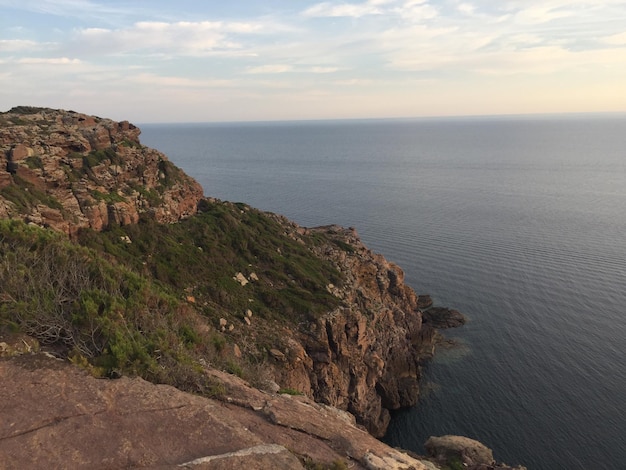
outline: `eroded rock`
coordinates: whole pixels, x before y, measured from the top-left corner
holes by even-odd
[[[158,222],[171,223],[194,214],[203,192],[199,184],[174,166],[162,153],[142,146],[139,141],[140,129],[125,121],[119,122],[68,111],[39,108],[18,107],[6,113],[0,113],[0,154],[5,160],[5,165],[0,165],[0,187],[15,186],[15,190],[0,197],[0,215],[23,220],[70,234],[86,226],[100,231],[111,224],[125,225],[138,222],[140,214],[151,213]],[[11,196],[21,191],[29,195],[20,199]]]
[[[329,467],[333,462],[343,462],[353,469],[369,468],[382,470],[389,468],[423,470],[432,468],[426,463],[388,447],[354,425],[353,416],[336,409],[315,403],[307,398],[271,394],[251,388],[237,377],[210,369],[209,373],[224,384],[225,392],[220,401],[187,394],[167,385],[155,385],[138,378],[96,379],[77,367],[41,354],[0,359],[0,400],[3,410],[0,426],[0,452],[3,469],[37,469],[60,468],[85,469],[101,468],[218,469],[299,469],[303,460]],[[395,462],[398,466],[388,467],[389,462]]]

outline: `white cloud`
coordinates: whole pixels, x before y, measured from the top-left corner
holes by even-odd
[[[358,4],[352,3],[348,3],[334,4],[330,2],[325,2],[314,5],[303,12],[303,15],[309,17],[352,17],[357,18],[368,15],[379,15],[384,13],[384,10],[379,7],[391,2],[378,0],[372,0],[367,2]]]
[[[261,22],[236,22],[206,21],[190,22],[186,21],[172,22],[142,21],[125,28],[116,29],[88,28],[78,30],[75,34],[75,40],[74,47],[86,53],[110,54],[125,53],[146,53],[168,55],[201,56],[220,54],[228,51],[240,56],[244,46],[232,36],[255,34],[266,34],[282,29],[281,25]],[[253,51],[247,51],[243,55],[254,55]]]
[[[6,40],[0,40],[0,51],[16,51],[37,49],[39,47],[39,43],[29,40],[11,39]]]
[[[109,53],[124,53],[144,51],[167,53],[177,53],[187,55],[196,55],[219,48],[230,47],[237,47],[224,39],[224,34],[220,32],[220,24],[213,22],[203,22],[193,23],[183,22],[175,23],[153,22],[139,22],[128,28],[115,30],[111,29],[91,28],[80,30],[77,34],[78,46],[87,50]]]
[[[127,13],[131,10],[128,6],[124,8],[114,7],[103,2],[96,2],[88,0],[21,0],[17,1],[11,0],[0,0],[0,7],[7,7],[35,13],[67,17],[74,17],[83,19],[88,18],[105,18],[111,15],[119,16]]]
[[[412,0],[405,2],[400,6],[393,9],[392,12],[398,15],[401,19],[412,22],[422,22],[426,20],[431,20],[437,17],[438,15],[437,9],[425,1],[419,1]]]
[[[269,64],[265,65],[253,67],[249,67],[246,71],[246,73],[251,74],[278,74],[290,72],[294,69],[291,65],[277,64]]]
[[[79,59],[71,59],[66,57],[54,58],[46,58],[30,57],[18,59],[17,63],[21,64],[30,65],[78,65],[82,63]]]
[[[132,75],[126,78],[126,81],[144,85],[177,88],[221,88],[233,86],[233,82],[229,80],[201,79],[192,79],[180,76],[161,76],[151,73],[141,73],[137,75]]]
[[[340,70],[338,67],[325,67],[317,66],[310,69],[311,73],[322,74],[334,73]]]

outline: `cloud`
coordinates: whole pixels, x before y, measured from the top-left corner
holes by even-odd
[[[11,39],[6,40],[0,40],[0,51],[8,51],[12,52],[17,51],[37,49],[39,47],[39,43],[29,40]]]
[[[186,55],[197,55],[220,48],[231,48],[237,46],[225,40],[225,36],[221,31],[220,22],[199,22],[195,23],[185,22],[172,23],[158,22],[138,22],[128,28],[120,29],[86,28],[78,31],[76,35],[76,43],[81,49],[109,54],[139,52],[168,53],[176,53]]]
[[[84,28],[75,32],[74,47],[84,53],[113,54],[123,54],[142,53],[167,55],[200,56],[219,54],[230,51],[240,56],[244,46],[237,38],[247,35],[269,34],[279,30],[284,30],[281,25],[259,21],[239,22],[205,21],[191,22],[187,21],[173,22],[141,21],[124,28],[117,29],[95,28]],[[242,54],[250,56],[255,54],[250,50]]]
[[[604,38],[600,41],[602,42],[609,45],[618,46],[622,46],[626,45],[626,32],[621,32],[623,33],[618,33]]]
[[[82,61],[78,59],[71,59],[66,57],[54,58],[44,58],[32,57],[28,57],[17,60],[17,63],[27,65],[78,65],[82,63]]]
[[[384,13],[384,10],[379,7],[391,2],[382,0],[371,0],[364,3],[357,4],[349,3],[334,4],[330,2],[325,2],[314,5],[303,12],[302,14],[307,17],[350,17],[357,18],[368,15],[380,15]]]
[[[176,88],[218,88],[232,87],[234,83],[230,80],[200,79],[192,79],[181,76],[162,76],[151,73],[141,73],[136,75],[132,75],[125,79],[127,82],[131,82],[143,85]]]
[[[124,8],[114,7],[103,2],[95,2],[87,0],[20,0],[19,2],[12,0],[0,0],[0,7],[5,7],[42,14],[85,19],[86,18],[106,18],[112,15],[119,16],[130,12],[130,8]]]
[[[334,73],[340,70],[338,67],[325,67],[317,66],[310,69],[311,73],[322,74]]]
[[[277,64],[269,64],[265,65],[253,67],[249,67],[246,71],[247,74],[278,74],[285,73],[293,71],[293,67],[291,65]]]

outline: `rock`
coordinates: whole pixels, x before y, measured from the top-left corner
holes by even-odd
[[[313,316],[308,321],[283,327],[271,343],[279,353],[269,362],[273,379],[282,387],[300,390],[308,397],[354,414],[359,424],[376,436],[384,435],[390,419],[389,411],[416,404],[420,390],[421,365],[432,353],[435,335],[433,318],[423,323],[422,306],[431,304],[425,296],[419,297],[405,284],[403,269],[365,247],[355,229],[332,226],[305,229],[279,215],[266,214],[280,225],[285,236],[304,244],[304,237],[322,235],[310,248],[316,256],[331,262],[341,276],[324,286],[340,304],[332,311]],[[194,213],[202,196],[202,188],[193,180],[172,165],[162,153],[140,146],[139,129],[127,122],[117,122],[67,111],[38,108],[20,108],[0,115],[0,154],[14,165],[14,175],[0,167],[0,184],[16,185],[23,180],[62,205],[63,211],[48,201],[21,208],[13,201],[0,196],[0,215],[24,220],[71,234],[84,227],[102,231],[113,224],[134,224],[142,215],[151,214],[159,223],[175,222]],[[251,328],[237,328],[223,318],[219,320],[219,330],[231,332],[246,354],[253,354],[258,332],[273,328],[260,314],[252,324],[251,310],[244,308],[244,320]],[[232,278],[242,286],[259,279],[257,275],[238,272]],[[191,291],[187,293],[190,308],[194,308]],[[15,152],[15,161],[8,160]]]
[[[433,306],[433,301],[430,295],[419,295],[418,298],[418,308],[422,310],[429,308]]]
[[[11,335],[0,335],[0,357],[8,357],[26,354],[33,354],[39,352],[40,348],[39,342],[33,338],[23,334],[13,334]]]
[[[274,444],[263,444],[234,452],[200,458],[179,465],[179,467],[191,469],[238,470],[244,468],[247,470],[265,470],[269,468],[275,469],[296,470],[300,469],[304,470],[299,460],[286,448],[282,446]]]
[[[493,452],[483,444],[468,437],[449,435],[438,437],[430,437],[425,444],[426,450],[430,456],[436,459],[439,463],[447,465],[454,461],[459,461],[467,466],[488,465],[494,464]]]
[[[434,328],[441,329],[460,327],[466,323],[466,319],[459,311],[442,307],[433,307],[424,311],[422,315],[424,323],[427,323]]]
[[[284,337],[294,337],[306,353],[298,358],[289,356],[285,367],[274,371],[280,386],[298,389],[319,401],[353,413],[359,423],[375,436],[383,436],[390,420],[390,410],[414,405],[418,400],[422,360],[429,356],[423,355],[424,343],[432,344],[434,335],[425,335],[417,295],[404,282],[404,274],[398,266],[366,248],[355,231],[337,226],[311,228],[309,233],[322,233],[329,242],[317,248],[316,254],[330,260],[342,274],[344,279],[341,287],[331,286],[332,292],[342,303],[341,307],[321,317],[305,332],[286,332]],[[292,225],[295,234],[298,230],[298,225]],[[286,226],[286,221],[276,218]]]
[[[161,152],[141,146],[138,138],[140,130],[128,122],[118,122],[68,111],[40,108],[36,112],[25,108],[16,108],[6,113],[0,113],[0,155],[4,155],[6,165],[0,166],[0,187],[15,186],[15,192],[28,190],[27,184],[33,185],[43,196],[34,196],[39,199],[37,204],[18,205],[0,196],[3,215],[36,223],[71,235],[81,228],[89,227],[101,231],[112,223],[124,225],[138,222],[141,213],[151,213],[158,222],[171,223],[194,214],[204,193],[198,183],[178,169]],[[165,170],[168,175],[164,181],[157,176]],[[63,211],[58,210],[59,203],[64,207]]]
[[[253,312],[249,309],[247,309],[245,315],[248,318],[252,318],[253,314]]]
[[[169,386],[152,384],[137,378],[95,379],[73,365],[38,354],[0,360],[0,402],[4,406],[0,426],[0,452],[3,468],[27,469],[70,468],[79,470],[97,468],[157,468],[163,470],[182,468],[203,470],[228,469],[258,469],[295,470],[303,468],[299,456],[312,464],[306,468],[330,468],[335,462],[344,462],[348,468],[386,470],[390,468],[406,470],[433,470],[432,465],[391,448],[355,426],[343,411],[315,403],[306,397],[273,395],[251,388],[237,377],[212,369],[207,370],[213,380],[221,382],[225,390],[222,402],[185,393]]]
[[[241,286],[244,286],[248,284],[249,282],[244,275],[240,272],[239,272],[232,278],[241,284]]]
[[[280,351],[276,349],[270,349],[269,352],[272,357],[278,361],[282,362],[286,362],[286,356]]]

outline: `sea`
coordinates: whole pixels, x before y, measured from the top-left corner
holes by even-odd
[[[433,360],[425,365],[421,399],[415,407],[395,412],[384,442],[423,454],[423,445],[430,435],[456,434],[475,438],[494,450],[495,460],[528,466],[529,470],[626,469],[626,114],[592,115],[565,115],[369,120],[142,125],[141,143],[159,150],[201,183],[206,195],[282,214],[304,226],[334,224],[355,227],[367,246],[404,268],[407,283],[419,294],[431,294],[436,304],[461,310],[470,320],[464,327],[444,332],[457,346],[440,349]]]

